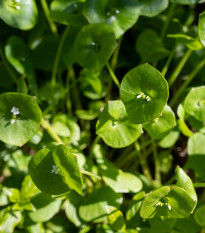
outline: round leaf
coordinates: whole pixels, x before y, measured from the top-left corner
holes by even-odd
[[[97,72],[101,70],[101,69],[107,62],[111,56],[116,46],[116,43],[114,34],[111,28],[107,25],[105,24],[99,23],[97,24],[87,25],[82,28],[77,35],[76,39],[74,43],[74,50],[76,57],[78,63],[82,66],[89,69],[94,72]]]
[[[163,110],[168,99],[168,95],[169,93],[168,89],[168,85],[166,81],[160,72],[147,63],[142,65],[138,66],[128,72],[124,77],[121,83],[120,92],[120,96],[125,105],[129,119],[133,122],[138,123],[138,124],[153,120],[159,116]]]
[[[109,101],[107,105],[104,109],[102,113],[100,114],[99,119],[96,125],[96,133],[103,139],[105,143],[112,147],[116,148],[120,148],[125,147],[129,145],[135,141],[140,136],[142,132],[142,128],[141,125],[131,123],[128,119],[126,111],[124,104],[119,100],[115,100],[117,101]]]
[[[79,169],[76,156],[72,155],[66,146],[60,145],[55,148],[55,149],[51,150],[47,149],[42,149],[35,154],[30,161],[28,166],[31,177],[36,186],[43,192],[47,194],[54,195],[65,193],[71,190],[75,190],[81,194],[82,190],[82,178]]]
[[[144,125],[144,127],[149,134],[150,134],[152,138],[157,139],[161,138],[170,130],[175,126],[176,126],[175,115],[171,108],[167,105],[166,105],[162,112],[160,116],[152,121]]]
[[[191,90],[186,97],[184,101],[184,106],[185,112],[186,112],[193,116],[198,120],[203,122],[204,120],[205,122],[205,86],[199,86],[201,87],[192,88]]]
[[[138,19],[140,11],[140,9],[137,3],[135,3],[131,0],[116,0],[112,1],[106,0],[90,0],[86,1],[84,13],[90,24],[91,23],[105,23],[111,26],[115,34],[116,38],[118,38],[122,35],[123,35],[125,31],[132,27],[136,22]]]
[[[6,143],[14,145],[21,146],[27,142],[28,140],[32,138],[37,131],[40,125],[41,119],[41,111],[39,108],[35,97],[17,93],[5,93],[0,95],[0,140]]]
[[[194,218],[196,221],[201,227],[205,228],[205,205],[203,205],[201,206],[197,209],[195,213]]]
[[[167,0],[143,0],[145,1],[138,0],[140,7],[140,13],[141,15],[149,17],[153,17],[157,15],[162,11],[166,9],[168,6],[169,1]]]
[[[185,190],[179,187],[175,186],[172,187],[166,186],[163,187],[158,189],[154,191],[149,193],[148,196],[144,198],[140,212],[141,217],[146,218],[164,217],[167,218],[185,218],[189,216],[192,212],[195,205],[195,201],[187,194]]]
[[[27,1],[21,0],[1,0],[0,5],[0,18],[6,23],[10,26],[23,30],[28,30],[32,28],[33,28],[37,21],[37,9],[36,4],[34,0],[25,0]]]

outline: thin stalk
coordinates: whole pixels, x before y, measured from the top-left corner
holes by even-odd
[[[69,30],[69,26],[67,26],[62,35],[58,48],[56,55],[54,64],[52,73],[51,82],[51,86],[54,87],[56,83],[56,77],[58,69],[60,57],[64,43]]]
[[[92,144],[90,148],[90,154],[92,152],[94,147],[95,147],[96,143],[97,145],[100,139],[101,139],[99,135],[97,135]]]
[[[168,13],[167,18],[163,26],[161,33],[161,39],[163,40],[165,36],[169,23],[172,17],[174,12],[175,4],[173,3],[170,8]]]
[[[45,128],[51,137],[57,142],[61,144],[64,144],[62,140],[60,138],[53,130],[49,123],[43,118],[41,120],[41,124],[43,128]]]
[[[81,170],[81,172],[82,174],[94,177],[99,180],[101,180],[101,177],[90,172],[85,170]]]
[[[47,20],[52,33],[56,36],[58,35],[57,27],[56,26],[54,22],[50,19],[49,12],[49,8],[46,0],[40,0],[41,2],[42,7]]]
[[[170,106],[172,107],[179,98],[185,89],[189,84],[195,77],[200,70],[202,69],[205,64],[205,60],[202,60],[195,68],[184,83],[181,86],[178,90],[174,95],[170,102],[169,103]]]
[[[106,65],[111,77],[116,85],[117,85],[118,88],[120,88],[120,84],[112,69],[109,64],[108,62]]]
[[[155,179],[161,183],[161,179],[160,168],[160,164],[158,156],[156,146],[156,142],[155,144],[154,140],[152,140],[152,146],[154,157],[155,171]]]
[[[11,77],[14,83],[17,84],[18,80],[16,76],[10,67],[5,58],[4,55],[1,45],[0,48],[0,56],[4,65]]]
[[[122,38],[124,37],[121,36],[118,41],[118,44],[116,49],[112,57],[111,63],[111,67],[113,71],[115,70],[117,63],[120,49],[122,41]]]
[[[127,155],[123,160],[119,160],[118,165],[119,168],[122,168],[128,161],[132,161],[133,163],[132,159],[136,157],[138,154],[138,152],[137,151],[133,151]]]
[[[140,152],[140,147],[138,143],[135,143],[135,148],[138,153],[139,158],[140,162],[143,172],[144,175],[150,180],[152,180],[152,178],[147,162],[147,157],[142,155],[141,150]]]
[[[205,183],[193,183],[194,187],[197,188],[205,188]]]
[[[171,87],[179,75],[188,59],[190,56],[193,50],[189,49],[187,51],[178,64],[171,76],[168,81],[169,86],[171,89]]]
[[[165,76],[169,67],[170,64],[174,56],[176,48],[176,45],[175,47],[170,54],[161,72],[163,76]]]

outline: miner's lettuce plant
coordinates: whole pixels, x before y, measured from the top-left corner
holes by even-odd
[[[203,0],[149,0],[145,1],[101,0],[40,0],[1,0],[0,5],[0,145],[0,232],[4,233],[17,232],[36,232],[123,233],[169,232],[182,233],[201,233],[205,231],[205,200],[204,196],[205,180],[205,80],[204,76],[205,68],[205,13]]]

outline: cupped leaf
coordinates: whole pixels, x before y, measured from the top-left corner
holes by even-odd
[[[171,187],[167,186],[164,186],[154,191],[149,193],[147,197],[144,198],[140,212],[141,217],[146,218],[155,218],[159,217],[172,218],[185,218],[189,216],[192,212],[195,206],[195,201],[189,196],[185,190],[179,187],[175,186]]]
[[[199,37],[203,45],[205,46],[205,11],[203,12],[199,15],[198,29],[199,31]]]
[[[32,138],[37,131],[40,125],[41,119],[42,114],[40,108],[39,108],[35,97],[17,93],[5,93],[0,95],[0,140],[6,143],[14,145],[21,146],[27,142],[28,140]]]
[[[84,13],[90,24],[91,23],[105,23],[111,26],[115,34],[116,38],[118,38],[122,35],[123,35],[125,31],[132,27],[137,21],[140,13],[140,8],[137,3],[131,0],[125,0],[127,1],[119,0],[115,0],[111,1],[107,0],[97,0],[99,1],[91,0],[87,0],[85,6]]]
[[[138,66],[128,72],[124,77],[121,83],[120,92],[120,96],[125,105],[127,111],[128,117],[132,122],[140,124],[145,122],[150,121],[156,118],[160,115],[164,108],[168,99],[169,92],[168,89],[168,85],[166,81],[160,72],[147,63],[142,65]]]
[[[16,36],[11,36],[8,40],[5,47],[5,54],[7,59],[10,63],[20,74],[25,75],[28,80],[29,86],[30,88],[34,93],[35,94],[37,87],[35,77],[33,62],[31,56],[30,52],[27,46],[24,41],[20,38]]]
[[[100,23],[96,23],[98,24],[87,25],[82,28],[77,35],[77,36],[74,43],[74,52],[78,63],[82,66],[89,69],[94,72],[97,72],[101,70],[101,69],[107,62],[111,56],[116,46],[116,43],[114,34],[112,30],[108,25]]]
[[[83,199],[81,204],[79,208],[79,214],[80,218],[87,222],[93,221],[95,222],[99,222],[106,221],[107,219],[107,215],[109,214],[108,207],[108,206],[112,206],[118,208],[119,208],[122,202],[122,195],[118,193],[116,193],[110,188],[106,186],[96,189],[94,189],[93,192]]]
[[[192,169],[194,170],[196,174],[198,174],[200,178],[204,181],[205,181],[205,172],[204,168],[205,160],[205,143],[204,145],[205,139],[205,134],[200,133],[196,133],[193,135],[194,136],[189,138],[187,146],[188,156],[189,154],[188,160],[187,167]]]
[[[98,73],[94,73],[87,69],[83,69],[80,75],[81,83],[80,81],[81,86],[81,89],[84,95],[89,98],[95,100],[99,99],[105,96],[106,92],[105,88],[102,83],[100,77],[100,76]]]
[[[137,40],[136,43],[136,48],[143,62],[152,62],[163,58],[169,55],[169,51],[168,50],[164,48],[163,44],[160,38],[154,30],[150,29],[146,29],[139,35]],[[152,38],[152,43],[150,43],[150,38]]]
[[[113,208],[110,208],[111,212],[108,216],[109,223],[112,229],[117,232],[124,232],[126,228],[126,225],[124,217],[122,212],[116,208],[115,207],[111,207]]]
[[[131,144],[132,143],[141,135],[142,131],[142,126],[138,124],[131,123],[128,118],[127,115],[125,107],[122,101],[118,100],[114,101],[109,101],[107,105],[104,109],[103,111],[100,115],[96,125],[96,133],[103,139],[106,144],[112,147],[116,148],[120,148],[125,147]]]
[[[10,26],[16,28],[23,30],[28,30],[34,27],[37,21],[37,9],[36,4],[34,0],[25,0],[27,1],[19,0],[2,0],[0,3],[0,18],[6,23]]]
[[[178,139],[180,134],[179,130],[175,129],[172,130],[165,136],[161,139],[160,139],[158,143],[160,147],[165,148],[169,148],[173,146],[174,144],[175,146],[175,144]]]
[[[60,209],[61,203],[62,201],[59,199],[54,199],[50,196],[43,193],[39,193],[39,194],[32,198],[31,202],[35,207],[36,210],[28,213],[28,215],[33,222],[45,222],[49,220],[56,214],[57,214]]]
[[[190,196],[195,202],[197,205],[197,197],[196,192],[193,185],[191,178],[183,171],[183,169],[178,166],[177,165],[176,172],[177,181],[176,185],[184,189]]]
[[[182,34],[168,34],[167,36],[171,38],[175,38],[179,43],[183,44],[187,47],[192,50],[201,50],[203,46],[202,46],[201,42],[197,39],[185,34],[184,34],[180,33]]]
[[[204,122],[205,120],[205,86],[202,86],[198,87],[192,88],[186,97],[184,101],[184,107],[185,111],[194,117],[198,120]]]
[[[164,1],[158,0],[148,0],[140,1],[142,0],[137,0],[138,3],[140,7],[140,14],[144,16],[151,17],[153,17],[157,15],[162,11],[166,9],[168,6],[169,1],[167,0],[162,0]]]
[[[54,0],[53,2],[52,0],[51,7],[50,16],[53,21],[63,24],[68,25],[83,25],[87,23],[87,21],[84,16],[83,17],[82,11],[84,4],[84,0]]]
[[[195,220],[198,224],[199,225],[204,228],[205,228],[205,205],[203,205],[199,207],[196,211],[194,215],[194,218]]]
[[[77,191],[80,195],[82,191],[82,178],[77,161],[76,156],[70,153],[69,149],[63,145],[59,145],[52,150],[46,149],[42,149],[35,154],[30,161],[28,166],[31,177],[36,186],[43,192],[47,194],[54,195],[60,194],[68,192],[73,189]]]
[[[174,113],[171,108],[167,105],[166,105],[159,117],[144,125],[144,129],[148,132],[153,139],[157,139],[161,138],[166,134],[173,128],[176,126],[175,114]]]

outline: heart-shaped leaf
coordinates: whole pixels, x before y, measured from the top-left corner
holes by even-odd
[[[140,9],[137,3],[136,3],[131,0],[111,0],[113,1],[105,0],[97,0],[99,1],[91,0],[87,0],[85,4],[85,8],[84,13],[90,24],[91,23],[105,23],[111,26],[115,34],[116,38],[118,38],[122,35],[123,35],[125,31],[132,27],[136,22],[138,19],[140,13]]]
[[[100,71],[102,68],[107,62],[111,56],[116,46],[116,43],[114,34],[112,30],[108,25],[100,23],[96,23],[98,24],[93,24],[84,26],[78,33],[74,43],[74,50],[77,61],[80,65],[91,70],[91,71],[96,72]]]
[[[40,108],[39,108],[35,97],[30,96],[18,93],[5,93],[0,95],[0,140],[6,143],[14,145],[21,146],[26,143],[30,139],[32,138],[37,131],[40,125],[41,119],[42,114]]]
[[[37,21],[37,9],[36,4],[34,0],[1,0],[0,3],[0,18],[6,23],[12,27],[17,28],[23,30],[28,30],[34,27]]]
[[[82,179],[77,160],[76,156],[70,153],[69,149],[63,145],[59,145],[52,150],[46,149],[42,149],[35,154],[30,161],[28,166],[31,177],[36,186],[43,192],[47,194],[54,195],[60,194],[68,192],[73,189],[77,191],[80,195],[82,191]]]
[[[128,72],[124,77],[121,83],[120,92],[120,96],[125,105],[127,111],[128,117],[131,121],[138,124],[153,120],[159,116],[163,110],[168,99],[169,92],[168,89],[168,85],[166,81],[160,72],[148,64],[144,64],[136,67]]]
[[[104,109],[102,113],[100,115],[98,121],[96,125],[96,133],[103,139],[105,143],[112,147],[116,148],[120,148],[125,147],[131,144],[132,143],[141,135],[142,131],[142,126],[138,124],[134,124],[130,122],[127,116],[126,110],[124,105],[122,101],[118,100],[114,101],[109,101],[107,105]]]
[[[199,37],[204,46],[205,46],[205,11],[203,11],[199,16],[198,28],[199,32]]]

